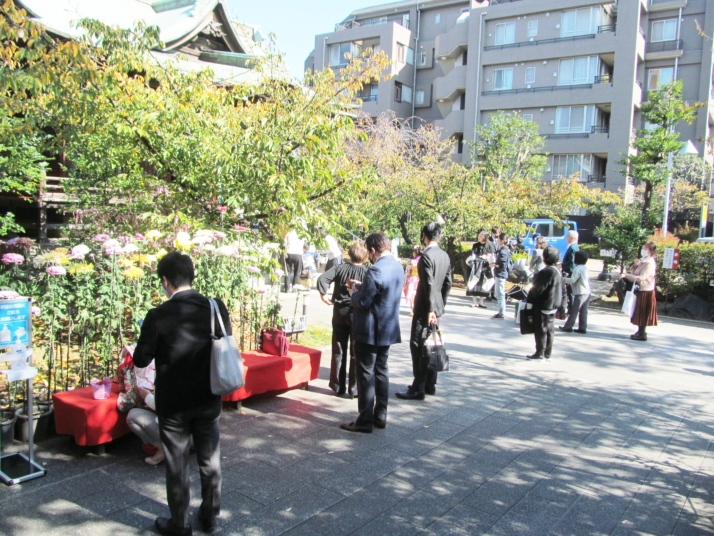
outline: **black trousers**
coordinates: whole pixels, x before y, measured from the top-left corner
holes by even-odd
[[[424,343],[428,337],[428,322],[416,315],[413,318],[410,339],[410,350],[412,359],[414,380],[412,386],[413,391],[424,392],[427,387],[430,391],[434,389],[437,381],[437,373],[428,369],[428,358],[423,355],[423,347]]]
[[[330,373],[329,386],[334,392],[347,392],[351,395],[356,395],[356,369],[354,353],[354,342],[351,337],[352,325],[352,307],[346,307],[342,308],[335,306],[332,319],[332,357]]]
[[[374,418],[386,421],[387,413],[389,386],[389,376],[387,363],[390,346],[377,346],[357,341],[355,345],[355,356],[357,364],[358,402],[359,415],[357,420],[357,424],[372,427]]]
[[[555,314],[545,314],[538,310],[534,310],[534,334],[536,346],[536,353],[543,356],[550,356],[552,351],[554,328],[554,324]]]
[[[343,259],[340,257],[334,257],[333,259],[329,259],[326,264],[325,268],[325,272],[329,271],[332,267],[337,266],[343,263]]]
[[[286,257],[286,264],[287,272],[286,276],[288,284],[288,290],[292,289],[292,286],[300,284],[300,276],[303,270],[302,255],[292,254],[288,254]]]
[[[192,436],[200,475],[202,501],[199,511],[201,518],[212,519],[220,514],[221,476],[219,437],[219,423],[222,407],[221,398],[205,406],[159,418],[159,431],[166,458],[166,477],[167,497],[173,523],[178,527],[185,527],[189,525],[190,483],[189,456],[190,440]]]

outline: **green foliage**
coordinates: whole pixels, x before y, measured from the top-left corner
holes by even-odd
[[[617,253],[615,259],[620,261],[621,270],[637,258],[642,245],[646,242],[651,230],[644,226],[639,206],[633,203],[616,207],[614,212],[604,214],[602,224],[595,228],[595,233],[601,240],[603,249],[615,249]]]
[[[645,184],[642,207],[642,216],[644,225],[649,225],[653,193],[656,186],[665,183],[667,176],[667,159],[670,152],[677,153],[683,144],[674,128],[679,122],[692,123],[697,105],[690,105],[682,99],[682,81],[675,81],[648,92],[647,102],[643,103],[641,110],[643,118],[652,128],[638,130],[631,143],[634,154],[625,154],[620,163],[627,167],[629,176]]]

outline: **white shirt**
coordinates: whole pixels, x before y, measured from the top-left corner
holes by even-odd
[[[327,256],[329,260],[336,258],[341,258],[342,254],[342,251],[336,239],[330,235],[324,236],[328,246],[328,252]]]
[[[302,257],[303,251],[303,240],[299,238],[296,231],[292,230],[286,235],[285,240],[285,246],[286,254],[301,255]]]

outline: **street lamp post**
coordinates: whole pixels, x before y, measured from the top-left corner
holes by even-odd
[[[662,236],[666,236],[668,229],[668,221],[670,201],[673,163],[673,152],[669,152],[667,165],[668,173],[666,185],[665,200],[663,221],[662,228]],[[681,155],[698,155],[698,151],[691,141],[687,141],[687,142],[678,153]]]

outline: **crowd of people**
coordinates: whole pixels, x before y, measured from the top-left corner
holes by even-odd
[[[130,428],[144,441],[148,465],[166,464],[166,489],[171,518],[157,517],[155,527],[160,534],[184,535],[193,533],[189,519],[190,488],[189,451],[194,448],[201,482],[201,503],[196,517],[204,532],[214,532],[220,508],[221,482],[219,418],[222,410],[221,397],[212,393],[210,375],[212,336],[212,314],[209,299],[191,288],[195,269],[189,256],[175,251],[163,257],[156,268],[167,301],[147,313],[138,342],[124,364],[131,369],[131,395],[122,399]],[[374,233],[350,244],[348,261],[343,263],[342,252],[336,240],[322,231],[330,252],[325,272],[315,281],[323,302],[333,307],[332,356],[328,386],[339,396],[358,399],[358,415],[353,421],[339,425],[345,431],[367,433],[387,426],[389,389],[388,359],[391,345],[401,343],[400,304],[403,296],[412,312],[409,342],[413,381],[395,396],[403,400],[420,401],[436,393],[437,373],[430,365],[425,343],[439,326],[452,286],[452,267],[449,255],[439,247],[443,228],[434,221],[421,228],[421,242],[404,268],[392,252],[393,244],[384,233]],[[589,256],[578,248],[578,233],[571,230],[567,236],[568,248],[561,263],[558,250],[539,237],[527,263],[533,275],[525,302],[532,313],[536,350],[528,359],[547,359],[552,356],[555,317],[567,319],[560,331],[586,334],[591,291],[586,264]],[[483,301],[493,294],[499,305],[495,320],[506,317],[506,282],[513,267],[511,254],[522,247],[495,226],[490,233],[480,232],[468,259],[467,295],[473,297],[472,307],[486,307]],[[655,288],[656,244],[646,242],[632,273],[623,274],[622,280],[638,293],[631,323],[639,327],[632,340],[647,341],[646,328],[657,324]],[[293,230],[285,238],[285,252],[287,288],[298,284],[308,246]],[[223,302],[215,300],[227,335],[231,334],[230,316]]]

